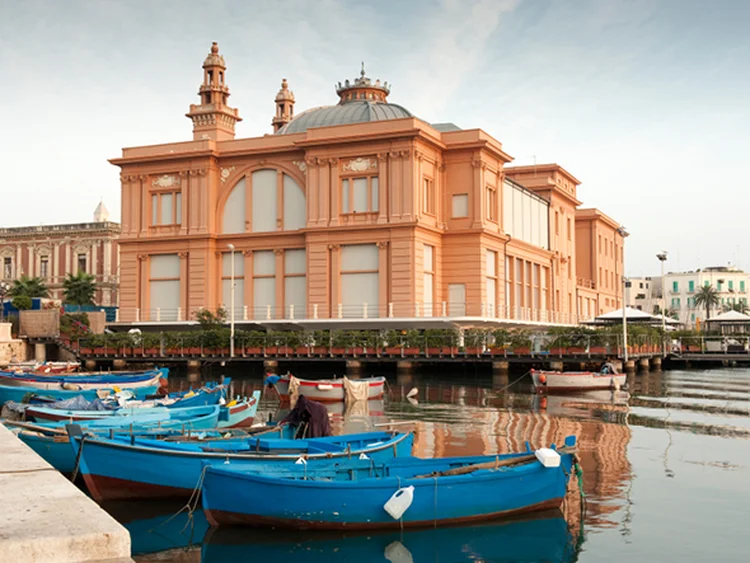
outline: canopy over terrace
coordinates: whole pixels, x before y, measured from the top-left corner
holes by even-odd
[[[707,322],[710,330],[720,330],[722,334],[745,334],[750,333],[750,316],[738,311],[730,310],[708,319]]]
[[[628,323],[634,323],[651,325],[656,326],[661,326],[662,320],[662,315],[653,315],[637,309],[626,307],[625,312],[626,319]],[[594,325],[603,325],[622,324],[623,318],[623,309],[621,308],[601,315],[593,319],[584,322],[581,324]],[[668,317],[664,319],[665,323],[673,326],[681,323]]]

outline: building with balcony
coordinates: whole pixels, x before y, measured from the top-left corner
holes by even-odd
[[[97,289],[94,298],[96,304],[109,306],[118,304],[118,284],[119,252],[117,241],[120,234],[120,225],[109,220],[109,213],[101,201],[95,210],[93,222],[85,223],[31,226],[0,228],[0,260],[2,264],[0,280],[11,282],[22,275],[42,278],[49,289],[51,298],[63,299],[63,281],[67,275],[83,271],[94,276]]]
[[[695,293],[703,286],[712,286],[718,292],[719,302],[718,306],[711,307],[713,316],[725,308],[735,306],[747,306],[750,286],[750,278],[747,273],[731,265],[725,266],[708,267],[692,271],[667,273],[664,277],[663,284],[666,307],[675,311],[679,320],[688,326],[693,326],[698,322],[703,323],[706,319],[706,307],[695,303]]]
[[[638,278],[630,277],[625,290],[625,298],[626,306],[652,314],[656,314],[657,308],[661,309],[661,277],[642,277]],[[667,301],[667,308],[669,304]]]
[[[121,168],[122,205],[120,322],[187,321],[200,309],[233,308],[236,320],[258,323],[299,323],[303,320],[471,318],[488,322],[575,323],[581,314],[579,292],[583,291],[591,309],[603,312],[617,307],[615,286],[596,284],[596,261],[583,276],[590,285],[579,284],[577,254],[591,255],[587,240],[578,244],[577,179],[557,164],[522,167],[506,167],[512,159],[500,142],[481,129],[462,129],[451,123],[429,123],[389,100],[390,85],[367,77],[363,68],[357,79],[337,84],[337,104],[294,114],[295,97],[284,79],[276,96],[271,135],[236,140],[235,125],[241,119],[237,109],[229,107],[225,60],[215,42],[203,64],[203,81],[199,88],[200,104],[189,106],[194,135],[192,141],[128,148],[110,162]],[[622,272],[622,253],[612,253],[606,272]],[[616,222],[599,213],[601,237]]]

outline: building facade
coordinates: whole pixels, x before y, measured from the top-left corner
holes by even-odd
[[[0,228],[0,260],[2,264],[0,280],[11,282],[23,275],[43,278],[50,292],[50,298],[63,299],[63,281],[67,275],[83,271],[94,276],[96,285],[95,303],[101,305],[118,305],[118,285],[119,251],[117,241],[120,234],[120,225],[109,220],[109,214],[101,202],[94,211],[94,221],[89,223],[32,226],[5,228]]]
[[[706,309],[704,305],[696,305],[695,300],[695,294],[702,286],[711,286],[718,292],[719,304],[711,308],[711,316],[715,316],[726,307],[742,304],[747,307],[748,299],[748,290],[750,286],[750,279],[747,273],[735,267],[731,266],[708,267],[689,272],[670,272],[665,275],[663,283],[666,307],[673,310],[677,315],[679,320],[689,326],[695,326],[698,322],[702,324],[706,319]]]
[[[641,278],[630,277],[625,292],[625,298],[626,306],[652,314],[656,314],[662,307],[661,296],[661,277],[639,277]],[[665,303],[665,309],[668,309],[670,303]]]
[[[194,140],[161,145],[127,148],[112,163],[121,168],[122,205],[120,321],[127,322],[189,320],[201,308],[233,307],[236,320],[450,317],[473,317],[573,324],[579,319],[577,262],[577,180],[557,164],[508,168],[511,158],[498,141],[480,129],[464,130],[450,123],[429,124],[388,99],[389,85],[364,76],[337,85],[338,104],[294,114],[295,99],[285,79],[276,97],[271,134],[256,138],[234,139],[235,124],[241,120],[237,109],[229,107],[225,62],[215,43],[204,62],[199,104],[190,106]],[[601,310],[603,293],[594,285],[586,289]]]

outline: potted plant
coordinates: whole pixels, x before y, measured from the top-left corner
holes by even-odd
[[[154,357],[158,355],[160,350],[162,335],[158,333],[143,333],[141,337],[143,353],[145,356],[149,356]]]
[[[464,331],[464,348],[465,354],[478,356],[482,354],[486,345],[488,337],[488,331],[481,329],[468,329]]]
[[[311,338],[312,346],[312,353],[316,355],[329,355],[329,345],[331,341],[331,336],[329,331],[325,330],[319,330],[317,331],[313,331]]]
[[[401,356],[403,348],[402,341],[402,333],[407,331],[389,330],[384,334],[385,346],[385,354],[392,356]]]
[[[529,334],[521,330],[512,331],[510,342],[513,353],[517,355],[526,355],[530,354],[531,340]]]
[[[510,332],[505,329],[497,329],[492,332],[492,342],[490,346],[490,353],[493,355],[502,356],[506,356],[510,340]]]
[[[354,335],[353,331],[343,330],[333,330],[331,333],[331,341],[330,354],[333,356],[340,356],[345,354],[349,348],[352,348],[354,344]]]

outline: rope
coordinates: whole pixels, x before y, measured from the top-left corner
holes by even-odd
[[[188,521],[181,531],[184,531],[188,524],[190,524],[199,501],[200,502],[202,485],[207,470],[209,466],[208,465],[204,465],[198,480],[186,504],[170,517],[155,527],[159,527],[165,525],[182,513],[183,511],[188,510]]]
[[[79,472],[82,455],[83,450],[85,441],[88,436],[84,434],[81,438],[80,446],[76,456],[76,461],[74,471],[71,478],[71,482],[75,482]],[[68,439],[73,439],[72,437]]]
[[[437,477],[438,476],[434,477],[434,517],[433,522],[434,528],[437,528],[437,512],[438,502],[437,498],[438,492],[438,481]]]
[[[495,390],[496,391],[504,391],[506,390],[524,378],[529,374],[531,373],[531,369],[507,385],[499,389]]]

